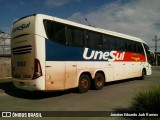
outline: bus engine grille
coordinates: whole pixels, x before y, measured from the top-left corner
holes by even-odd
[[[23,46],[17,47],[12,49],[13,55],[18,55],[30,53],[32,49],[32,46],[30,45],[25,45],[27,46]]]

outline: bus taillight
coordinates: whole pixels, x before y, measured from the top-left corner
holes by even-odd
[[[33,79],[36,79],[40,77],[41,75],[42,77],[42,71],[40,61],[37,59],[35,59],[34,68],[34,72]]]

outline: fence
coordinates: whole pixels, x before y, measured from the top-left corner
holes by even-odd
[[[2,55],[4,56],[0,56],[0,79],[10,78],[11,76],[11,57],[8,55]]]
[[[0,54],[9,54],[7,55],[11,54],[10,43],[11,37],[10,39],[10,34],[2,33],[0,33]]]
[[[0,79],[10,78],[11,76],[11,57],[10,53],[11,55],[10,48],[10,35],[2,32],[0,32]]]

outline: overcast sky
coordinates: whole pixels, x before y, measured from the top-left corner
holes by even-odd
[[[131,35],[143,39],[151,47],[151,51],[155,49],[151,46],[154,46],[154,42],[152,40],[156,34],[160,39],[160,0],[0,0],[0,6],[1,10],[0,12],[1,16],[0,25],[0,29],[6,32],[10,32],[12,23],[19,18],[29,14],[37,13],[41,13],[58,17],[71,20],[71,21],[75,21],[79,23],[86,24],[85,17],[88,21],[93,26],[114,31]],[[160,40],[157,45],[160,46]],[[160,51],[160,48],[157,49]]]

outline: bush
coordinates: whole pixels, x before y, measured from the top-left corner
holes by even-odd
[[[131,103],[131,107],[130,109],[135,112],[139,112],[154,113],[158,113],[160,116],[160,84],[159,86],[155,86],[150,88],[150,89],[145,91],[139,92],[133,100],[132,105]]]

